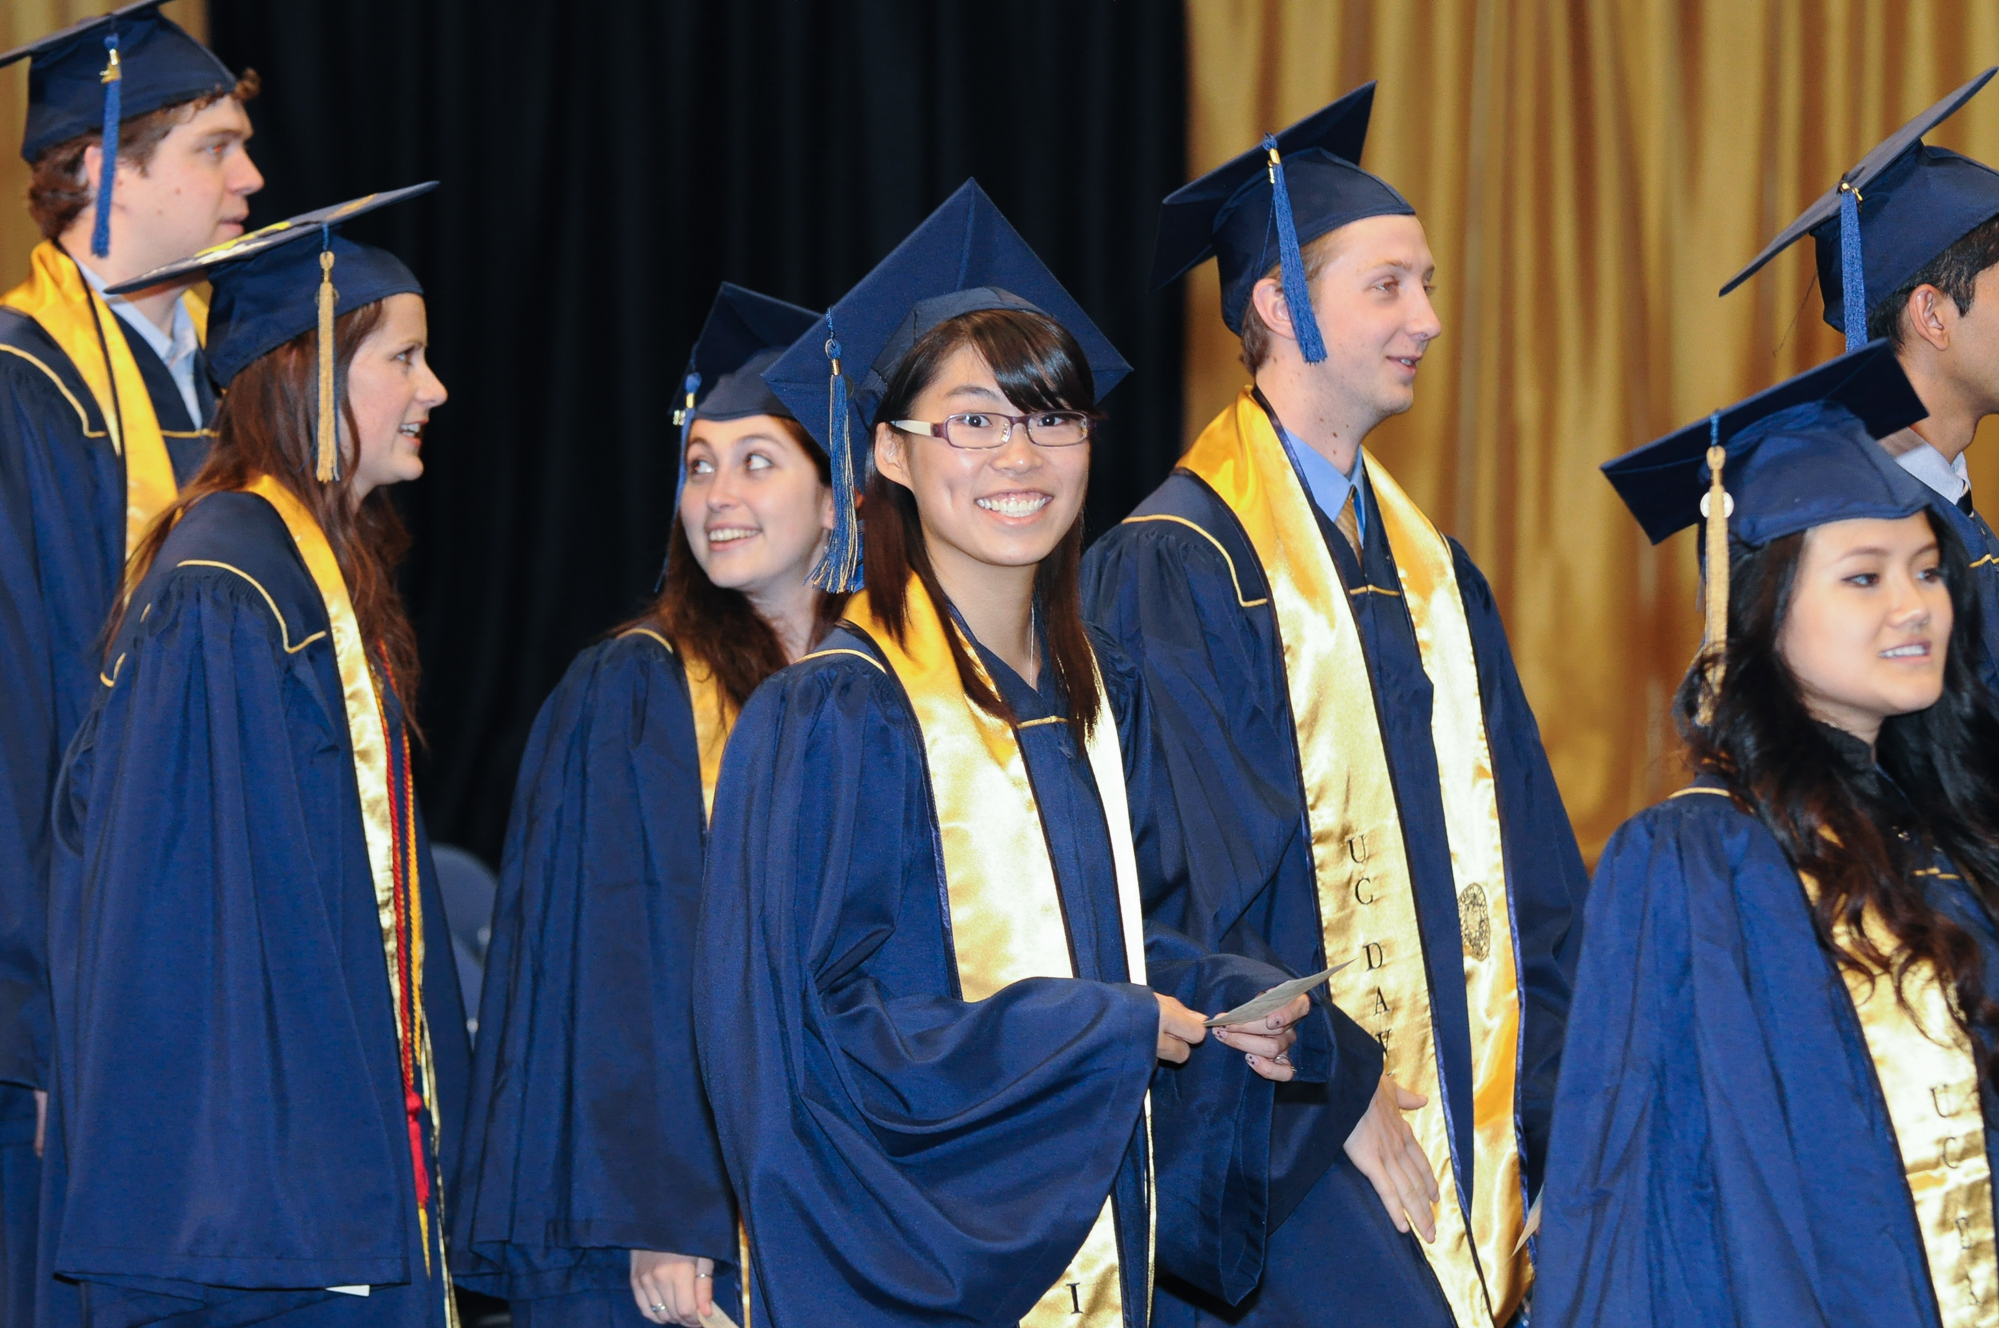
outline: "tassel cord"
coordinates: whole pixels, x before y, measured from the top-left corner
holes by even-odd
[[[1867,303],[1859,212],[1860,192],[1847,183],[1840,184],[1840,247],[1843,318],[1843,327],[1848,351],[1857,349],[1867,343]]]
[[[332,483],[339,478],[338,442],[334,384],[334,315],[337,296],[331,277],[335,259],[328,241],[323,241],[320,263],[322,276],[317,295],[317,413],[315,478],[321,483]]]
[[[1274,135],[1265,134],[1263,145],[1268,154],[1268,176],[1273,189],[1272,210],[1278,234],[1282,283],[1295,334],[1304,360],[1311,364],[1323,363],[1327,354],[1311,303],[1309,287],[1291,205],[1286,177]]]
[[[841,346],[834,331],[830,310],[827,319],[829,335],[824,347],[830,366],[828,436],[834,480],[835,522],[822,555],[808,579],[811,584],[834,595],[863,589],[864,577],[861,565],[861,534],[858,515],[855,466],[851,443],[851,412],[846,381],[841,371]]]
[[[1723,484],[1727,450],[1719,442],[1719,413],[1710,420],[1711,440],[1707,455],[1711,483],[1701,506],[1705,517],[1705,626],[1703,652],[1705,663],[1704,686],[1697,720],[1704,725],[1712,722],[1714,707],[1725,678],[1730,582],[1727,520],[1732,502]]]
[[[110,250],[110,217],[119,145],[119,130],[122,117],[122,73],[115,22],[104,40],[109,60],[101,76],[105,88],[101,139],[101,160],[90,252],[97,258],[109,257]]]

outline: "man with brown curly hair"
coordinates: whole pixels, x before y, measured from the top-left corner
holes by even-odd
[[[51,795],[61,758],[98,685],[97,637],[120,586],[126,555],[203,461],[214,400],[201,353],[207,308],[197,293],[176,284],[108,298],[104,289],[242,233],[248,197],[264,182],[244,150],[251,128],[242,103],[257,90],[253,73],[240,78],[158,10],[161,0],[144,0],[0,56],[0,66],[29,57],[29,99],[23,155],[34,170],[28,205],[43,235],[24,281],[0,298],[0,999],[0,1314],[8,1324],[32,1321],[41,1115],[51,1032],[44,984],[43,889]]]

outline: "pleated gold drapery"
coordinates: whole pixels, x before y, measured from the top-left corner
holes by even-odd
[[[1445,331],[1424,362],[1414,410],[1380,430],[1369,445],[1440,526],[1460,538],[1492,582],[1569,811],[1591,859],[1620,820],[1684,782],[1667,703],[1699,639],[1694,546],[1686,534],[1653,551],[1596,470],[1601,461],[1839,352],[1843,341],[1820,320],[1810,243],[1798,246],[1724,301],[1716,289],[1882,136],[1999,57],[1999,2],[1970,0],[1188,0],[1191,177],[1362,82],[1380,79],[1364,164],[1394,184],[1419,210],[1438,264],[1437,302]],[[1244,381],[1235,341],[1220,323],[1213,263],[1190,278],[1185,424],[1189,442]],[[1999,91],[1987,90],[1928,140],[1999,164]],[[1982,507],[1999,504],[1999,428],[1988,425],[1969,456]]]
[[[27,80],[26,60],[0,71],[0,289],[9,288],[27,276],[29,252],[41,238],[24,205],[31,172],[18,154],[24,127]],[[0,51],[10,50],[81,20],[116,8],[114,0],[0,0]],[[206,0],[171,0],[162,11],[199,39],[207,39]]]

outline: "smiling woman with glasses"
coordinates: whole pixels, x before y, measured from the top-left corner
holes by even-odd
[[[1083,625],[1077,576],[1096,396],[1126,372],[1116,353],[975,186],[967,185],[766,372],[765,378],[833,458],[835,526],[816,579],[827,591],[857,591],[821,647],[760,687],[743,709],[717,784],[696,959],[696,1033],[726,1163],[748,1226],[752,1322],[770,1328],[976,1323],[1145,1328],[1155,1265],[1239,1299],[1257,1277],[1255,1248],[1237,1228],[1262,1216],[1274,1081],[1323,1079],[1334,1056],[1330,1021],[1304,998],[1213,1032],[1191,1007],[1226,1010],[1284,980],[1260,962],[1203,953],[1173,927],[1177,827],[1158,813],[1165,783],[1137,670]]]

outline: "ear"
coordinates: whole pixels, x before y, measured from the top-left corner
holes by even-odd
[[[882,475],[906,488],[914,489],[907,465],[906,436],[885,422],[875,426],[874,449],[875,467]]]
[[[1252,289],[1251,302],[1266,326],[1275,337],[1295,342],[1297,338],[1280,278],[1274,275],[1261,278]]]
[[[1948,350],[1958,313],[1955,301],[1933,285],[1923,284],[1912,291],[1901,315],[1915,336],[1940,352]]]

